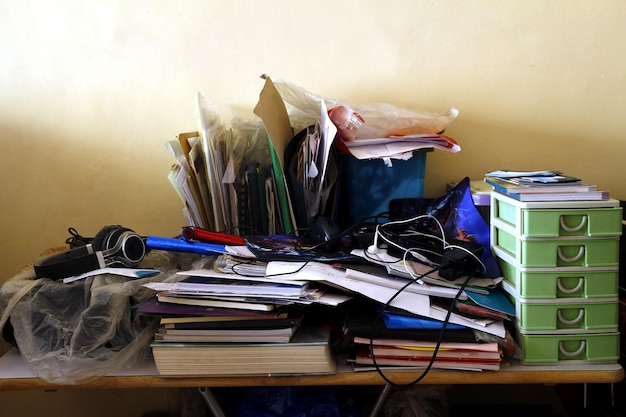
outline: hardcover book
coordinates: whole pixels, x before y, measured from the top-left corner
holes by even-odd
[[[161,318],[161,327],[168,329],[188,329],[203,330],[235,328],[244,329],[274,329],[278,328],[298,326],[301,321],[301,317],[292,317],[282,316],[264,318],[262,317],[252,317],[248,318],[244,317],[223,317],[225,318],[214,317],[213,320],[205,320],[207,317],[201,317],[194,320],[191,317],[184,321],[178,320],[175,321],[170,318]]]
[[[277,328],[261,329],[251,329],[234,327],[219,329],[173,329],[161,327],[155,335],[154,342],[191,343],[288,343],[291,339],[298,327],[294,326]]]
[[[599,191],[564,192],[542,193],[512,193],[510,192],[502,193],[496,190],[498,192],[522,202],[560,201],[603,201],[608,200],[610,196],[608,191]]]
[[[156,295],[133,306],[134,310],[141,314],[161,317],[161,323],[168,322],[199,321],[205,321],[231,319],[270,318],[279,317],[284,317],[285,312],[282,308],[277,311],[259,311],[247,308],[243,309],[208,306],[196,305],[180,303],[174,303],[159,301]]]
[[[169,343],[155,342],[151,344],[154,360],[160,376],[172,377],[205,376],[278,375],[321,374],[333,374],[336,370],[336,362],[330,343],[330,330],[326,326],[301,326],[288,343]]]

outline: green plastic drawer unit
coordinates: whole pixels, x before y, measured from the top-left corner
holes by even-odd
[[[531,303],[518,299],[516,305],[516,311],[520,333],[587,333],[614,332],[618,330],[618,311],[619,307],[617,297],[612,302],[558,303],[533,302]]]
[[[555,238],[567,236],[590,237],[613,237],[621,235],[622,227],[622,210],[618,200],[573,202],[547,202],[525,203],[497,193],[492,193],[491,210],[491,223],[506,229],[508,225],[510,233],[523,237]]]
[[[498,255],[502,252],[511,256],[516,264],[524,267],[535,268],[580,267],[600,267],[619,266],[619,238],[570,238],[566,237],[557,239],[521,238],[491,224],[491,243],[494,250]]]
[[[619,332],[611,333],[587,334],[555,335],[520,335],[521,357],[521,364],[547,364],[580,363],[613,363],[619,360]]]
[[[498,262],[504,278],[503,282],[511,286],[519,297],[526,299],[589,299],[618,297],[619,267],[611,267],[602,269],[582,268],[553,268],[549,269],[533,268],[527,268],[514,265],[499,257]]]

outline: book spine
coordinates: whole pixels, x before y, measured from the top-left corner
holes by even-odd
[[[501,184],[491,181],[487,178],[486,177],[485,182],[488,184],[492,186],[493,190],[501,194],[508,196],[517,200],[521,201],[522,199],[521,195],[518,193],[514,193],[509,191],[509,189],[505,186]]]

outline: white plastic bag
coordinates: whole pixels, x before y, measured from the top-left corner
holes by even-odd
[[[430,134],[443,132],[451,122],[455,120],[459,113],[456,108],[451,108],[439,114],[421,111],[415,111],[397,107],[387,103],[380,103],[358,104],[316,95],[288,81],[279,79],[274,81],[275,86],[286,104],[292,125],[296,127],[296,131],[314,123],[319,117],[322,99],[328,109],[338,106],[346,106],[355,111],[363,118],[364,122],[358,129],[358,138],[368,139],[377,138],[384,138],[392,136],[402,136],[410,134]]]

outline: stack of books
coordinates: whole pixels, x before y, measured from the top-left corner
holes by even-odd
[[[334,373],[336,365],[330,343],[330,329],[305,323],[302,310],[291,307],[282,307],[272,311],[266,311],[200,306],[160,302],[155,295],[136,307],[137,313],[160,317],[160,325],[151,344],[152,352],[159,375],[173,377],[196,376],[238,376],[245,375]]]
[[[507,349],[503,349],[504,337],[501,343],[481,332],[461,325],[447,324],[445,333],[441,334],[442,322],[426,319],[400,311],[383,313],[377,323],[374,315],[370,314],[353,316],[349,319],[343,332],[351,336],[353,345],[347,360],[355,371],[371,371],[377,368],[383,372],[399,370],[422,370],[429,366],[433,369],[451,369],[473,371],[500,370],[505,350],[515,350],[511,340]],[[482,333],[484,337],[478,337]]]
[[[499,171],[493,171],[485,174],[484,181],[488,184],[497,192],[524,202],[559,201],[602,201],[610,199],[608,191],[599,190],[595,184],[586,183],[577,177],[566,175],[558,171],[514,171],[503,170]]]
[[[281,375],[288,374],[326,374],[335,372],[336,363],[330,343],[330,329],[325,327],[300,324],[300,319],[287,319],[293,323],[284,325],[279,317],[272,319],[244,319],[240,321],[229,322],[223,329],[213,328],[217,322],[205,327],[200,322],[180,328],[180,323],[162,326],[152,344],[152,352],[159,375],[172,377],[199,376]],[[259,324],[250,325],[257,320]]]
[[[154,342],[171,343],[233,343],[237,342],[246,343],[254,342],[271,343],[287,343],[291,341],[293,335],[299,327],[301,320],[300,316],[290,316],[286,313],[277,313],[273,315],[257,315],[241,310],[233,310],[229,312],[225,309],[221,309],[220,315],[212,316],[161,317],[160,326],[154,338]]]
[[[497,342],[474,343],[469,342],[459,343],[443,342],[439,346],[434,342],[406,339],[384,339],[354,338],[356,350],[353,358],[355,371],[370,370],[375,366],[387,371],[392,370],[423,369],[427,367],[432,360],[432,369],[472,370],[476,371],[491,370],[495,371],[500,370],[503,353]]]
[[[305,281],[285,280],[263,276],[242,276],[207,269],[180,272],[181,280],[167,283],[156,282],[144,284],[149,288],[156,290],[156,294],[136,307],[137,313],[159,317],[160,324],[151,347],[157,370],[161,376],[235,376],[246,375],[332,373],[336,366],[330,343],[330,330],[305,320],[305,307],[323,298],[324,291]]]

